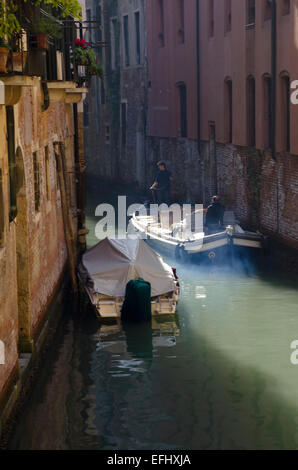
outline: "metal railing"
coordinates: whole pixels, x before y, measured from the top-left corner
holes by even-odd
[[[83,38],[84,34],[87,30],[100,30],[100,20],[92,20],[88,21],[76,20],[71,17],[61,20],[56,18],[45,10],[39,9],[40,18],[44,17],[54,25],[54,33],[40,33],[34,32],[33,23],[32,19],[25,17],[22,18],[22,29],[11,41],[13,47],[9,54],[7,65],[7,74],[24,74],[34,76],[41,76],[43,80],[57,80],[76,81],[80,86],[87,82],[86,67],[75,64],[74,50],[76,46],[75,42],[77,38]],[[97,50],[107,44],[102,41],[90,42],[91,47]]]

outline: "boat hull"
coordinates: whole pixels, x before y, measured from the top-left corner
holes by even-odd
[[[147,241],[151,247],[163,253],[176,258],[179,261],[186,262],[190,259],[193,259],[200,263],[205,264],[215,263],[217,264],[232,263],[236,258],[249,257],[258,259],[263,259],[264,237],[259,233],[244,231],[237,225],[229,225],[226,230],[212,234],[205,234],[194,241],[177,239],[166,231],[164,235],[157,223],[148,222],[147,217],[137,217],[135,214],[130,221],[131,233],[133,232]]]
[[[89,298],[98,318],[103,320],[116,319],[121,319],[121,310],[125,298],[102,296],[99,294],[93,293],[85,284],[81,283],[81,286]],[[152,316],[169,315],[175,315],[179,298],[178,289],[177,291],[160,296],[151,300],[151,312]]]

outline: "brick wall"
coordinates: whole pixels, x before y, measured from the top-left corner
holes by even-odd
[[[200,158],[197,148],[197,142],[187,139],[147,137],[146,153],[147,157],[147,187],[153,182],[156,171],[156,162],[163,159],[173,174],[172,199],[183,201],[189,200],[208,205],[212,195],[218,193],[227,209],[234,210],[237,217],[242,224],[249,229],[259,230],[292,247],[298,248],[298,156],[283,153],[277,154],[277,161],[273,160],[269,152],[243,147],[236,147],[217,143],[215,155],[211,152],[210,142],[202,141]]]
[[[173,199],[182,201],[189,200],[200,202],[202,201],[202,186],[201,182],[202,176],[202,163],[199,159],[199,155],[196,141],[180,138],[171,138],[147,137],[146,141],[147,179],[148,188],[153,182],[157,171],[156,164],[159,160],[165,161],[169,170],[172,172],[173,180],[171,187],[171,194]]]
[[[15,366],[18,358],[17,346],[18,334],[17,307],[17,292],[15,286],[17,281],[16,262],[15,239],[15,232],[13,226],[8,228],[6,223],[4,226],[4,234],[3,243],[0,249],[0,340],[4,343],[5,349],[5,364],[0,366],[0,397]],[[8,196],[9,192],[8,169],[8,164],[5,146],[1,144],[6,141],[6,111],[4,106],[0,106],[0,166],[2,173],[2,191],[4,214],[4,220],[7,221],[8,217]]]
[[[74,180],[75,175],[73,109],[72,104],[58,103],[51,104],[47,111],[42,112],[43,95],[38,78],[34,86],[23,89],[21,100],[14,107],[15,129],[15,145],[17,157],[18,191],[17,195],[18,213],[16,220],[10,223],[8,219],[9,209],[9,182],[7,145],[0,145],[0,162],[3,178],[5,221],[5,232],[4,243],[0,250],[0,338],[6,345],[6,366],[0,365],[0,394],[9,379],[18,360],[18,342],[23,350],[30,350],[34,345],[35,335],[46,313],[46,308],[63,271],[67,257],[62,216],[60,191],[58,187],[55,157],[53,143],[59,141],[64,144],[69,198],[72,206],[76,208],[76,190]],[[33,151],[38,153],[40,184],[40,206],[38,212],[35,209]],[[0,110],[0,142],[6,142],[6,115],[4,105]],[[48,177],[46,177],[45,146],[49,155]],[[77,220],[74,213],[73,228],[76,234]]]

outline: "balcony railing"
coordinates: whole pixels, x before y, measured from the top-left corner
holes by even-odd
[[[39,30],[34,28],[34,24],[32,19],[23,16],[19,19],[22,25],[22,31],[12,39],[11,43],[12,49],[9,53],[5,70],[0,70],[0,74],[23,74],[31,76],[39,76],[45,81],[75,81],[80,87],[88,82],[88,78],[85,67],[75,63],[75,55],[76,39],[82,37],[85,29],[99,29],[98,21],[95,20],[86,22],[75,20],[71,17],[61,20],[58,19],[49,13],[39,9],[38,16],[40,23],[45,22],[48,24],[50,30],[45,33],[37,32]],[[91,45],[97,49],[106,44],[101,42]]]

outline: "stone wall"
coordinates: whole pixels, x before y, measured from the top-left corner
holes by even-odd
[[[175,201],[187,201],[202,202],[202,189],[201,182],[202,174],[201,169],[202,165],[199,159],[198,145],[196,141],[182,138],[171,138],[147,137],[146,142],[146,150],[147,162],[146,166],[147,176],[147,187],[153,184],[157,170],[156,163],[161,160],[165,161],[167,168],[172,172],[173,180],[171,187],[171,198]]]

